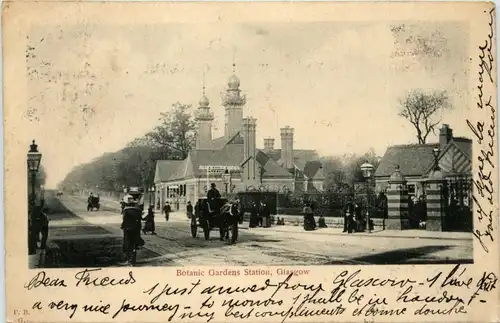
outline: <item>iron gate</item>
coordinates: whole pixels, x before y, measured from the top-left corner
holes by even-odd
[[[473,184],[471,178],[451,178],[453,179],[448,179],[444,182],[442,187],[443,193],[443,201],[445,214],[443,226],[445,231],[461,231],[472,232],[472,190]]]

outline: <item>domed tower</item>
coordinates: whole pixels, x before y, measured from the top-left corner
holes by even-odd
[[[205,94],[205,86],[203,86],[203,93],[201,98],[199,102],[199,106],[195,114],[195,119],[197,123],[196,149],[210,149],[212,142],[212,122],[214,119],[213,111],[212,113],[209,106],[211,104]]]
[[[231,137],[237,132],[241,130],[242,126],[243,118],[243,107],[246,103],[246,99],[239,88],[240,86],[240,80],[234,73],[228,80],[227,88],[225,92],[222,96],[222,104],[225,108],[225,137],[229,139]],[[235,64],[233,64],[233,74],[235,71]]]

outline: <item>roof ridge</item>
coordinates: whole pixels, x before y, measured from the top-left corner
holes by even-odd
[[[428,147],[432,146],[439,145],[439,143],[430,143],[420,144],[414,143],[416,144],[402,144],[389,146],[389,150],[391,148],[404,148],[409,147],[407,148],[420,147]]]

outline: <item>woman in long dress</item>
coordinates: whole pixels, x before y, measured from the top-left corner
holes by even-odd
[[[149,206],[148,210],[148,214],[143,218],[143,221],[145,221],[143,232],[145,235],[147,232],[151,232],[154,236],[156,234],[155,232],[155,228],[154,215],[153,206]]]

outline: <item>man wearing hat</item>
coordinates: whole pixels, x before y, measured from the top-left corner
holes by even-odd
[[[142,212],[138,206],[137,201],[130,195],[124,196],[124,201],[126,205],[123,211],[123,215],[121,227],[123,231],[123,251],[126,255],[128,251],[133,249],[137,246],[143,246],[143,241],[140,235],[141,228]]]
[[[217,189],[215,183],[211,183],[211,187],[209,191],[207,193],[207,197],[208,205],[210,209],[210,212],[213,212],[214,206],[214,201],[221,198],[221,194],[220,193]]]

